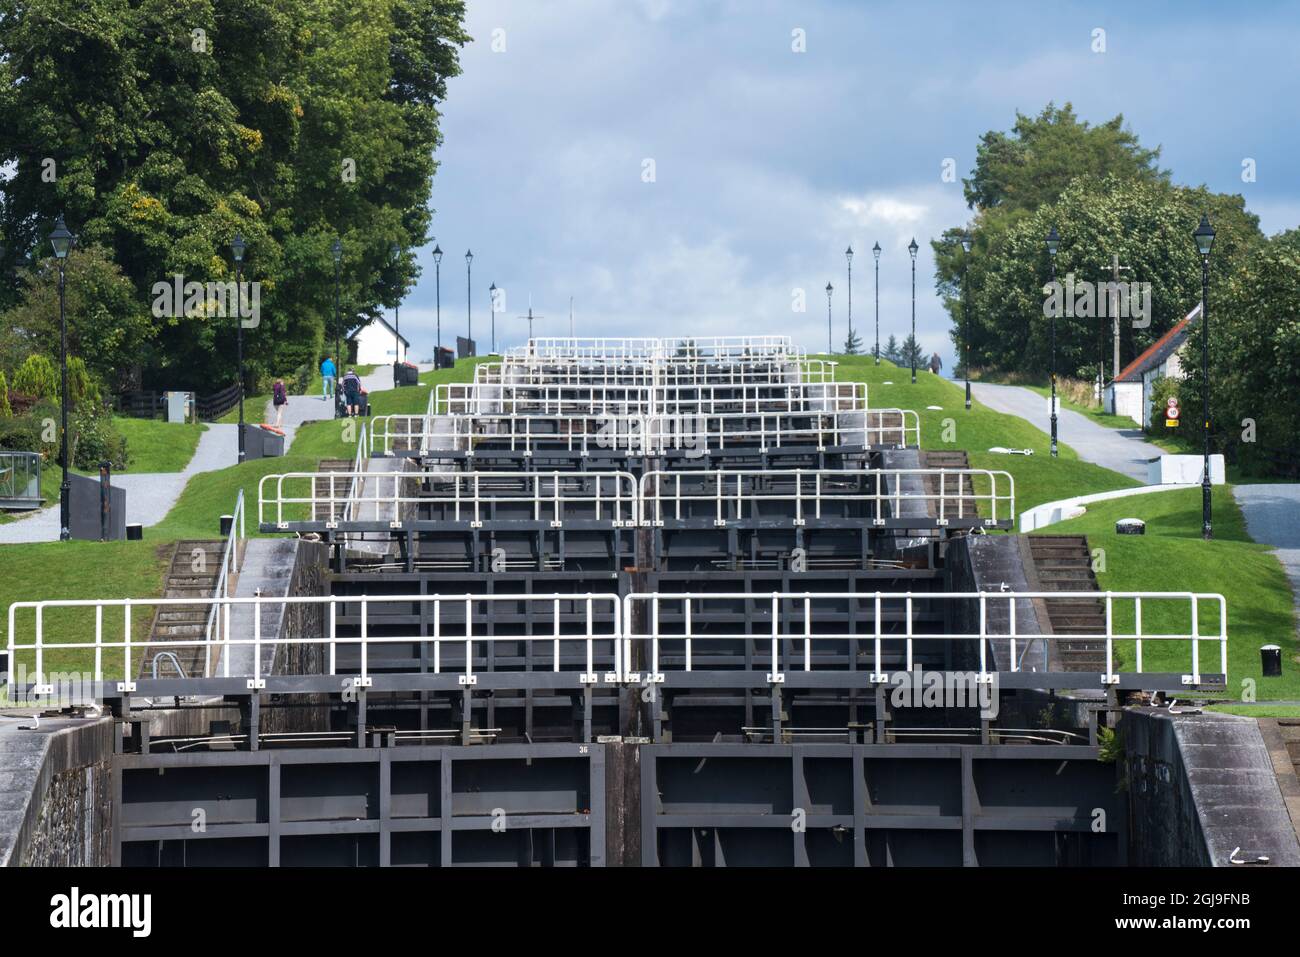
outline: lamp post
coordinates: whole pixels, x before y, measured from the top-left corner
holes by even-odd
[[[62,380],[61,397],[61,412],[62,424],[60,436],[60,454],[62,469],[62,477],[60,489],[60,540],[67,541],[70,537],[70,506],[69,457],[67,437],[68,431],[68,407],[67,346],[65,300],[65,266],[74,238],[65,225],[64,218],[60,214],[49,237],[57,261],[59,272],[60,355]]]
[[[1050,374],[1051,386],[1050,409],[1050,453],[1052,457],[1058,457],[1058,425],[1056,387],[1056,310],[1052,311],[1050,336],[1051,359]],[[1051,281],[1054,286],[1056,280],[1056,270],[1055,263],[1060,241],[1059,235],[1054,224],[1045,239],[1051,265]]]
[[[851,245],[846,248],[846,257],[848,274],[847,297],[847,310],[848,340],[851,341],[853,336],[852,315],[852,276],[851,267],[854,254]]]
[[[440,301],[440,265],[443,253],[440,247],[436,244],[432,254],[435,264],[436,315],[436,339],[435,368],[441,368]]]
[[[961,245],[964,251],[962,277],[962,284],[964,331],[964,355],[963,362],[965,382],[965,408],[968,412],[971,408],[971,390],[969,374],[970,352],[969,301],[967,286],[967,267],[973,243],[972,238],[968,233],[964,233],[961,238]]]
[[[400,308],[400,301],[401,293],[399,289],[398,299],[395,305],[395,347],[394,380],[395,386],[400,384],[397,377],[397,368],[401,363]],[[390,254],[395,263],[399,259],[401,252],[399,244],[393,243],[390,247]]]
[[[471,267],[473,256],[472,251],[468,250],[465,256],[467,267],[467,337],[472,344],[473,339],[472,332],[472,311],[471,307],[472,303],[471,288]]]
[[[1204,213],[1199,224],[1193,234],[1202,263],[1202,290],[1201,311],[1202,333],[1202,386],[1204,441],[1204,453],[1202,487],[1203,524],[1202,531],[1203,540],[1212,539],[1211,508],[1211,450],[1209,400],[1210,385],[1208,375],[1208,270],[1209,258],[1215,236],[1215,231]]]
[[[882,249],[877,241],[872,250],[875,262],[875,346],[874,351],[875,365],[879,366],[880,360],[879,329],[879,261]]]
[[[494,282],[489,287],[490,301],[491,343],[490,352],[496,353],[495,342],[495,313],[497,310],[497,303],[496,299],[497,293],[497,288]]]
[[[334,322],[336,334],[336,341],[335,358],[336,366],[334,380],[335,413],[336,417],[338,413],[337,401],[338,387],[340,377],[339,372],[344,364],[341,353],[341,320],[339,311],[340,289],[340,271],[343,249],[341,242],[337,237],[331,247],[331,254],[335,269]]]
[[[238,461],[241,465],[246,459],[244,404],[244,386],[245,378],[243,357],[242,284],[242,265],[247,245],[241,234],[237,233],[230,247],[236,267],[236,283],[237,357],[238,393],[239,416],[238,427]]]
[[[833,287],[829,280],[825,288],[827,297],[828,313],[828,354],[833,354],[832,312],[831,311]]]
[[[911,381],[913,385],[917,382],[916,372],[916,360],[917,346],[915,334],[916,308],[916,295],[915,291],[916,285],[916,258],[919,247],[913,237],[907,248],[909,252],[911,260],[912,288],[912,330],[909,351],[911,367]]]

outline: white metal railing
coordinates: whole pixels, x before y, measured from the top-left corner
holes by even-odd
[[[867,385],[859,382],[776,382],[727,385],[629,385],[554,383],[444,383],[436,386],[428,414],[473,415],[626,415],[752,413],[760,412],[867,411]]]
[[[1006,642],[1008,671],[1022,671],[1023,652],[1031,646],[1083,641],[1104,643],[1105,667],[1100,684],[1118,684],[1117,643],[1135,651],[1133,674],[1144,674],[1144,645],[1181,643],[1187,646],[1189,670],[1181,674],[1182,685],[1202,685],[1202,644],[1217,650],[1218,675],[1228,675],[1226,603],[1221,594],[1185,592],[692,592],[612,594],[488,595],[271,596],[169,599],[168,606],[217,604],[222,623],[213,638],[150,641],[147,626],[141,639],[134,636],[132,609],[161,605],[160,598],[15,602],[8,609],[9,686],[15,686],[20,656],[35,659],[33,695],[53,694],[45,669],[46,653],[92,652],[94,681],[104,681],[105,654],[122,657],[120,692],[136,690],[131,678],[146,653],[194,647],[206,649],[202,677],[246,677],[250,689],[264,687],[263,651],[283,645],[325,646],[324,674],[337,675],[339,647],[357,650],[358,668],[347,673],[355,687],[369,684],[371,651],[388,644],[429,646],[433,674],[456,673],[461,684],[474,684],[474,648],[498,642],[552,643],[551,670],[562,671],[562,644],[579,643],[585,650],[582,680],[596,682],[594,642],[611,641],[612,672],[604,673],[605,682],[639,682],[642,676],[631,669],[634,642],[641,642],[651,681],[663,680],[664,671],[700,671],[721,663],[729,671],[739,661],[766,662],[769,682],[783,682],[787,671],[815,671],[829,640],[869,645],[873,682],[887,680],[885,643],[903,650],[903,660],[890,659],[910,672],[918,643],[977,641],[979,675],[985,681],[999,669],[989,666],[990,642]],[[1017,626],[1017,603],[1024,601],[1101,601],[1105,612],[1104,633],[1021,633]],[[315,607],[321,611],[321,634],[263,635],[261,607],[266,605]],[[532,635],[486,635],[498,622],[475,611],[494,602],[539,609],[526,615],[534,624]],[[964,603],[974,629],[929,633],[917,629],[917,617],[944,603]],[[1144,616],[1171,603],[1187,612],[1187,624],[1172,631],[1144,630]],[[395,606],[409,610],[417,605],[432,634],[399,633],[384,611]],[[706,604],[739,600],[754,606],[736,617],[737,631],[723,631]],[[829,628],[818,617],[830,602],[850,602],[853,628]],[[697,667],[696,657],[716,657],[718,644],[753,643],[726,658]],[[121,639],[105,635],[106,614],[121,609]],[[444,669],[443,646],[464,648],[463,663]],[[339,634],[340,612],[356,617],[356,634]],[[646,604],[644,632],[631,630],[636,603]],[[241,665],[232,665],[232,654],[242,648],[252,652]],[[990,610],[1005,612],[998,623],[990,626]],[[1202,630],[1201,616],[1207,608],[1212,627]],[[48,622],[66,611],[73,621]],[[383,621],[383,635],[370,631],[376,621]]]
[[[916,411],[890,408],[844,413],[772,413],[660,416],[647,419],[647,445],[654,450],[683,449],[702,454],[709,451],[756,445],[763,451],[786,446],[885,445],[900,447],[919,446],[920,420]]]
[[[586,456],[601,450],[641,451],[646,421],[642,416],[603,415],[599,416],[464,415],[460,416],[385,416],[372,420],[371,447],[390,455],[399,445],[431,455],[442,449],[473,454],[480,445],[489,444],[496,450],[507,450],[529,456],[539,449],[561,450]]]
[[[787,671],[813,671],[818,656],[816,642],[857,641],[870,647],[872,681],[886,681],[885,643],[902,644],[905,670],[912,671],[916,643],[967,641],[978,642],[978,676],[985,681],[998,669],[989,667],[989,641],[1007,642],[1009,671],[1020,672],[1024,649],[1033,644],[1105,642],[1105,671],[1101,676],[1102,685],[1117,684],[1116,642],[1135,649],[1135,673],[1144,673],[1143,643],[1186,643],[1190,670],[1182,675],[1182,684],[1201,685],[1202,644],[1217,646],[1219,674],[1228,675],[1226,603],[1221,594],[1182,592],[1106,592],[909,592],[633,593],[625,596],[624,622],[632,623],[636,603],[646,604],[646,633],[628,633],[622,661],[633,661],[633,642],[642,642],[650,681],[662,681],[664,670],[695,671],[696,643],[761,642],[769,646],[756,660],[767,660],[769,682],[781,683]],[[1017,631],[1016,603],[1023,600],[1083,600],[1104,602],[1105,628],[1104,634],[1056,632],[1050,635]],[[916,630],[916,614],[938,604],[962,602],[973,604],[975,630],[950,630],[936,634]],[[1184,603],[1189,616],[1186,629],[1175,632],[1143,632],[1143,613],[1154,603]],[[735,633],[720,632],[716,619],[701,607],[709,602],[738,600],[753,603],[754,611]],[[816,611],[824,609],[827,601],[854,601],[852,629],[830,629],[816,620]],[[1217,612],[1212,630],[1201,631],[1201,611],[1207,603]],[[1006,610],[1003,627],[989,627],[989,608]],[[677,613],[669,631],[660,629],[666,608]],[[1117,626],[1117,603],[1125,613],[1125,624]],[[696,631],[695,621],[706,620],[704,631]],[[671,655],[660,646],[670,642]]]
[[[356,648],[360,666],[345,673],[351,686],[364,687],[370,685],[370,654],[385,645],[426,646],[432,674],[458,674],[462,686],[478,683],[474,671],[475,650],[501,641],[551,645],[550,670],[563,671],[562,648],[580,645],[585,652],[581,681],[596,684],[596,642],[609,642],[613,669],[604,678],[613,683],[625,669],[621,660],[622,612],[621,597],[611,593],[578,594],[305,596],[225,597],[214,600],[223,623],[211,644],[206,639],[150,639],[146,627],[142,639],[134,636],[132,609],[160,605],[160,598],[15,602],[8,609],[9,686],[14,687],[18,655],[35,658],[33,696],[54,693],[45,670],[46,653],[93,652],[93,681],[105,681],[105,655],[121,657],[123,680],[117,684],[119,692],[135,691],[133,678],[143,657],[163,649],[204,648],[204,674],[189,677],[246,678],[249,690],[265,686],[264,651],[282,646],[323,646],[326,651],[323,674],[338,675],[338,650]],[[283,636],[262,634],[262,606],[304,606],[321,610],[322,634]],[[475,610],[494,605],[530,606],[534,634],[506,637],[489,635],[494,619]],[[423,606],[431,634],[395,633],[393,624],[385,622],[383,635],[370,629],[390,606]],[[54,640],[47,640],[47,620],[51,614],[93,609],[93,628],[78,620],[72,624],[80,640],[66,639],[66,621]],[[105,613],[121,609],[123,630],[121,639],[105,637]],[[357,617],[357,634],[340,634],[339,616],[351,612]],[[463,649],[463,661],[444,668],[444,648],[448,647]],[[19,640],[20,612],[31,611],[30,640]],[[166,599],[168,606],[204,605],[210,598]],[[232,654],[243,648],[250,652],[246,664],[232,666]],[[248,608],[233,624],[232,616]]]
[[[246,542],[245,519],[245,503],[244,492],[242,487],[238,493],[235,507],[232,516],[231,528],[223,547],[220,570],[213,592],[214,598],[229,598],[231,578],[239,571],[239,558],[242,545]],[[216,610],[217,606],[213,604],[210,609],[205,627],[205,642],[211,642],[218,633],[219,625]]]
[[[902,517],[904,503],[918,503],[943,526],[954,520],[978,518],[989,526],[1015,519],[1014,477],[1004,471],[974,469],[818,470],[720,470],[650,471],[641,476],[639,491],[642,524],[659,525],[665,520],[704,519],[711,511],[713,526],[724,527],[730,519],[779,517],[766,507],[777,502],[795,526],[826,517],[846,517],[845,508],[861,502],[861,516],[883,526],[889,517]],[[905,490],[909,477],[919,480],[920,490]],[[926,487],[927,481],[934,484],[933,492]]]
[[[796,352],[790,337],[758,335],[693,338],[615,338],[547,337],[532,338],[525,345],[513,348],[507,353],[507,357],[523,359],[552,358],[643,359],[650,360],[740,357],[755,355],[784,355]]]
[[[559,528],[565,519],[610,522],[613,528],[638,525],[639,501],[635,476],[619,471],[467,472],[434,470],[387,473],[329,473],[329,477],[349,484],[348,499],[337,498],[333,480],[323,492],[318,481],[324,473],[295,472],[267,475],[259,481],[258,522],[283,527],[308,515],[313,522],[341,507],[343,523],[367,521],[399,522],[405,505],[431,506],[441,521],[463,522],[477,528],[501,507],[527,505],[533,521],[545,521]],[[523,518],[516,509],[508,515],[515,520]]]
[[[654,385],[719,383],[724,384],[782,382],[829,382],[835,379],[836,361],[793,355],[782,357],[747,357],[715,361],[674,360],[637,361],[582,359],[554,359],[523,361],[507,357],[501,361],[476,365],[474,383],[497,384],[505,382],[596,384],[649,384]]]

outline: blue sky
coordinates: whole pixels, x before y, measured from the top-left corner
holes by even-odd
[[[431,232],[446,253],[442,265],[443,341],[466,331],[465,249],[473,248],[474,322],[481,353],[488,350],[488,283],[506,290],[505,311],[497,316],[497,347],[522,343],[529,295],[539,315],[537,335],[567,335],[569,296],[574,297],[578,335],[712,335],[786,333],[810,351],[827,348],[826,282],[834,282],[834,341],[838,350],[846,332],[845,246],[854,245],[853,318],[868,344],[874,333],[871,245],[880,242],[880,336],[905,335],[910,323],[909,238],[917,237],[917,337],[952,365],[945,319],[934,286],[928,239],[968,219],[959,179],[970,172],[979,135],[1053,102],[1071,101],[1082,118],[1099,123],[1121,112],[1146,146],[1158,145],[1175,181],[1243,194],[1268,234],[1300,224],[1295,103],[1300,100],[1300,5],[1259,2],[1240,7],[1209,3],[878,3],[812,0],[469,0],[463,74],[448,83]],[[435,281],[429,244],[417,254],[425,273],[402,308],[402,325],[420,359],[432,353]],[[1256,160],[1257,181],[1241,182],[1244,158]],[[942,182],[943,162],[955,160],[958,182]],[[1092,51],[1097,28],[1105,30],[1105,53]],[[806,52],[792,50],[794,30],[804,31]],[[644,181],[645,160],[654,160],[654,182]]]

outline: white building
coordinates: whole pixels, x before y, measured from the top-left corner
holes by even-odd
[[[376,317],[353,331],[346,337],[350,347],[349,352],[354,354],[353,363],[360,365],[390,365],[397,361],[406,361],[410,342],[403,337],[398,336],[393,326],[384,317]]]
[[[1149,425],[1151,402],[1155,381],[1163,377],[1182,377],[1180,352],[1200,316],[1201,307],[1199,303],[1191,312],[1124,368],[1107,388],[1107,406],[1113,414],[1128,416],[1144,428]]]

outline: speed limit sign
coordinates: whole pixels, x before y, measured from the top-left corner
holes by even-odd
[[[1173,428],[1178,426],[1180,413],[1178,398],[1172,396],[1167,399],[1167,403],[1165,411],[1166,423],[1166,427]]]

